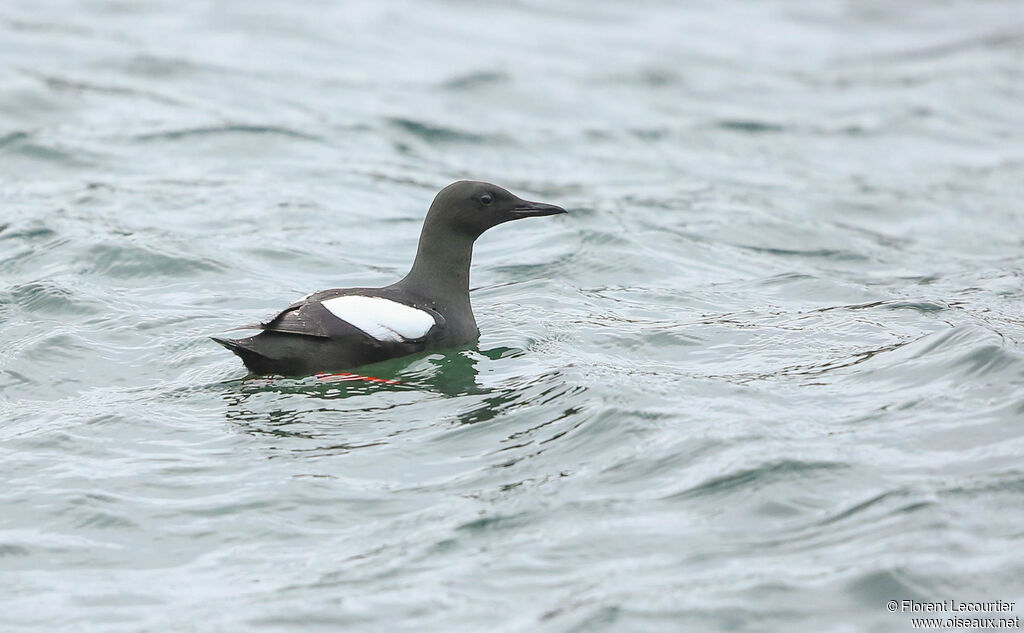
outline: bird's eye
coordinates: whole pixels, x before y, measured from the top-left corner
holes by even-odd
[[[483,205],[490,205],[493,200],[493,198],[491,194],[485,194],[481,196],[480,201]]]

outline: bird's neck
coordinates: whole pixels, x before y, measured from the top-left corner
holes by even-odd
[[[420,236],[417,253],[411,271],[399,283],[420,294],[433,299],[442,299],[452,302],[469,304],[469,280],[474,238],[470,236],[443,229],[428,220],[424,225]]]

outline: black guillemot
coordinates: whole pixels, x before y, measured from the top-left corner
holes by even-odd
[[[261,333],[240,340],[210,337],[239,356],[252,373],[298,376],[343,370],[427,350],[460,346],[474,341],[479,335],[469,296],[469,275],[474,241],[488,229],[511,220],[565,213],[563,208],[549,204],[526,201],[493,184],[462,180],[440,190],[426,214],[412,270],[401,280],[383,288],[353,288],[324,290],[309,294],[266,321],[242,328],[261,329]]]

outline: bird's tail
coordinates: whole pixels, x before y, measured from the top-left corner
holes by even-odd
[[[249,344],[251,339],[229,339],[211,336],[210,339],[219,344],[239,356],[247,368],[256,373],[261,373],[265,364],[272,360],[268,357],[252,348]]]

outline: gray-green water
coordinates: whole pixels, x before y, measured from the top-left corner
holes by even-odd
[[[911,631],[910,614],[887,612],[887,600],[1015,600],[1024,612],[1024,208],[1024,6],[1019,2],[435,2],[369,3],[41,2],[12,0],[0,8],[0,631]],[[439,187],[459,178],[485,179],[570,209],[570,215],[503,225],[477,243],[472,295],[483,335],[478,347],[378,367],[402,386],[244,380],[240,363],[205,337],[270,314],[311,289],[391,283],[408,269],[424,210]]]

